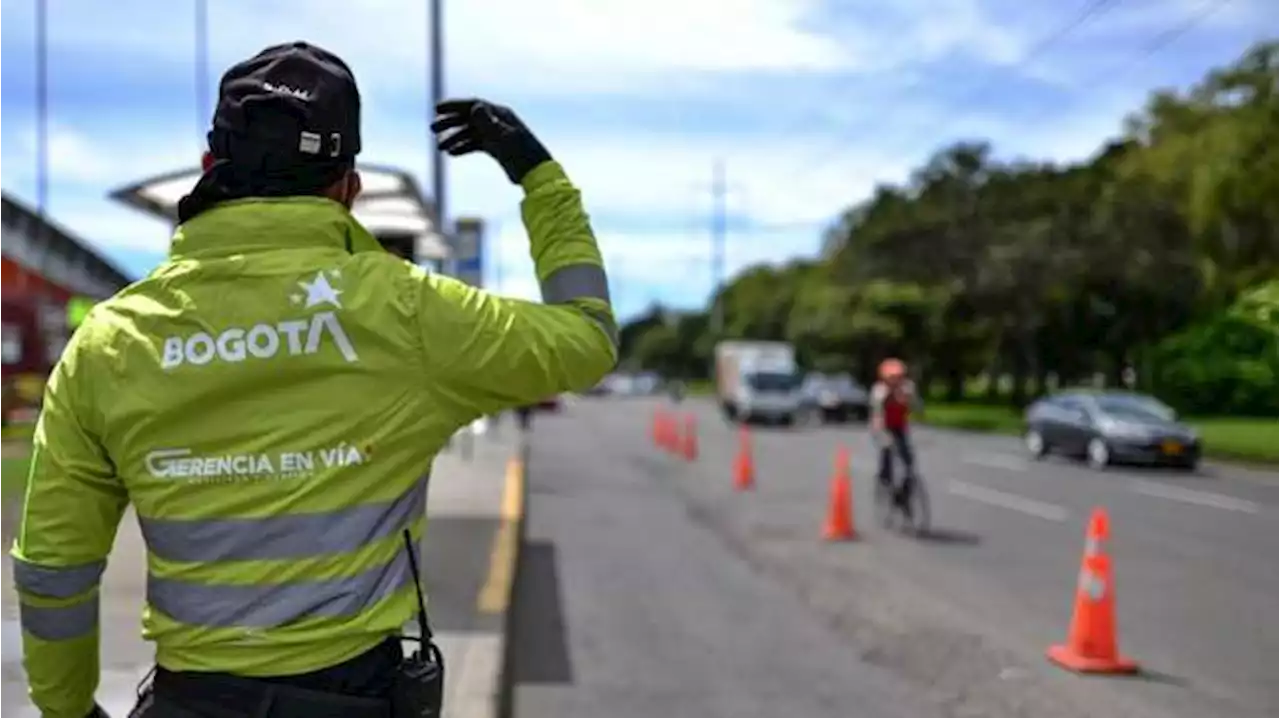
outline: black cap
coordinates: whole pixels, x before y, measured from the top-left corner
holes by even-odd
[[[253,57],[230,68],[222,77],[212,130],[208,136],[210,150],[216,158],[256,165],[266,164],[278,167],[313,162],[328,164],[338,161],[352,161],[361,149],[360,130],[360,95],[351,69],[336,55],[303,41],[269,47]]]

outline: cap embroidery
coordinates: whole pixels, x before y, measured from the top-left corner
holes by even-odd
[[[311,101],[311,93],[305,90],[294,88],[284,85],[279,85],[264,81],[263,84],[264,89],[274,93],[288,95],[304,101]]]

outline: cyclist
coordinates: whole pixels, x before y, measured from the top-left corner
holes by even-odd
[[[914,453],[911,445],[909,427],[911,409],[919,403],[914,384],[907,375],[907,368],[904,362],[896,358],[887,358],[881,362],[878,368],[878,380],[871,390],[871,428],[879,450],[878,478],[882,485],[894,489],[894,454],[898,456],[905,469],[903,481],[897,486],[894,495],[895,502],[907,509],[915,468]]]
[[[146,638],[155,642],[157,668],[133,716],[141,718],[240,716],[343,716],[438,715],[438,686],[402,650],[398,635],[418,606],[403,533],[422,540],[429,467],[450,436],[480,416],[593,385],[616,364],[616,332],[602,261],[577,190],[546,149],[510,109],[477,100],[441,102],[433,125],[441,150],[456,156],[478,151],[491,155],[523,193],[522,211],[545,304],[505,299],[421,269],[386,252],[349,211],[359,191],[360,98],[353,75],[342,59],[304,42],[270,47],[224,74],[201,178],[181,203],[169,262],[92,310],[67,345],[47,384],[12,561],[31,699],[47,718],[78,718],[94,713],[99,674],[99,587],[119,523],[131,503],[147,546]]]

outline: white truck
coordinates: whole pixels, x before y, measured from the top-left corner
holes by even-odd
[[[792,424],[800,413],[802,404],[801,384],[793,345],[784,342],[734,340],[719,342],[715,348],[715,375],[717,395],[722,411],[730,421],[747,421],[758,420]]]

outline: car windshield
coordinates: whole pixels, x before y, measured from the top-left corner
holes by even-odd
[[[794,374],[770,372],[750,374],[747,380],[749,386],[756,391],[791,391],[797,384],[797,378]]]
[[[1141,397],[1103,396],[1095,399],[1097,405],[1102,413],[1121,419],[1144,420],[1157,420],[1168,421],[1174,418],[1173,410],[1154,399]]]

